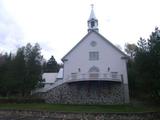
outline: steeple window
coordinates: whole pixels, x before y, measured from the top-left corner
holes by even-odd
[[[92,29],[95,25],[95,22],[93,20],[91,23],[91,27]]]

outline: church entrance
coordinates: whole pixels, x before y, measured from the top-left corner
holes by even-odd
[[[99,68],[95,66],[94,66],[90,68],[89,71],[89,75],[90,79],[98,79],[99,77]]]

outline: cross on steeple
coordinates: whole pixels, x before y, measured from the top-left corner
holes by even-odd
[[[94,5],[95,4],[91,4],[91,8],[93,9]]]

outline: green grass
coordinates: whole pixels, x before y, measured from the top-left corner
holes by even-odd
[[[72,105],[56,104],[0,104],[0,109],[7,109],[24,110],[44,110],[48,111],[65,112],[160,112],[160,108],[154,106],[154,107],[139,106],[123,105]]]

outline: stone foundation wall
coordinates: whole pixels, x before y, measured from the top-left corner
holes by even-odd
[[[124,92],[124,88],[123,84],[115,82],[109,82],[95,81],[92,81],[88,82],[81,82],[69,83],[65,83],[50,90],[48,92],[36,94],[39,96],[43,98],[47,103],[51,103],[74,104],[123,104],[125,101]]]
[[[154,113],[150,112],[142,113],[80,113],[56,112],[39,111],[15,110],[0,110],[0,120],[160,120],[160,113]]]

